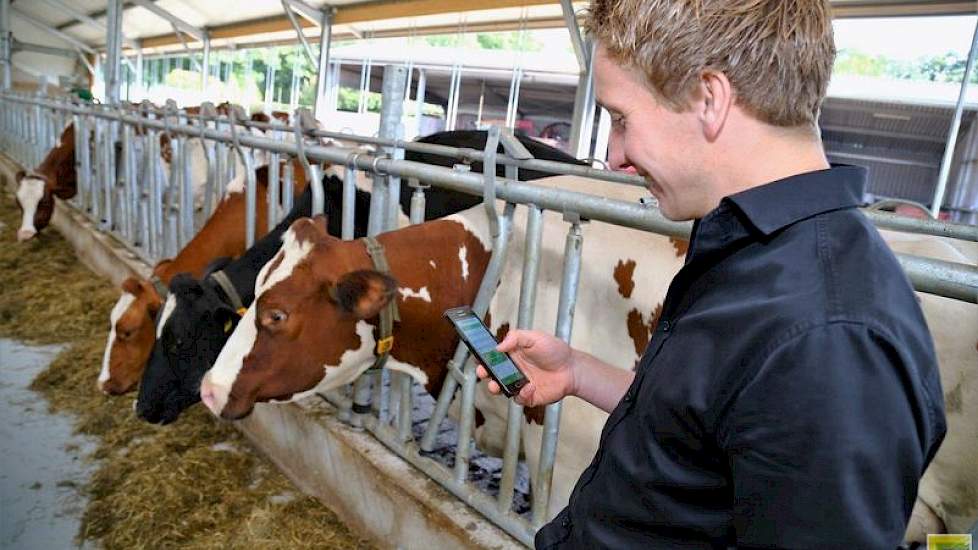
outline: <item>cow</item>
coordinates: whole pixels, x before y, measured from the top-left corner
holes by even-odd
[[[17,233],[17,241],[24,241],[33,237],[49,224],[54,210],[54,196],[66,200],[75,196],[77,189],[77,182],[75,166],[75,128],[73,123],[69,123],[62,132],[57,145],[47,153],[40,165],[30,172],[22,170],[18,171],[15,178],[17,183],[16,200],[22,214],[22,221]]]
[[[97,385],[104,394],[117,395],[131,391],[139,380],[155,340],[154,319],[162,304],[162,297],[154,284],[144,279],[130,276],[121,284],[122,294],[110,313],[110,328]],[[237,257],[246,250],[245,230],[246,200],[243,186],[233,181],[226,195],[203,227],[175,258],[159,262],[153,269],[153,275],[165,286],[175,274],[187,272],[201,276],[208,263],[219,257]],[[256,237],[264,235],[267,224],[267,197],[268,167],[261,167],[256,172],[257,191],[256,216]],[[305,184],[305,177],[300,164],[294,162],[296,191],[300,193]]]
[[[250,413],[256,401],[289,401],[351,382],[374,364],[378,336],[377,313],[392,300],[396,300],[400,322],[393,327],[394,346],[386,361],[386,368],[407,373],[433,391],[445,379],[444,365],[453,354],[454,329],[438,320],[446,308],[472,302],[489,259],[489,246],[456,215],[378,235],[393,275],[376,271],[362,240],[344,241],[328,235],[323,218],[297,220],[286,232],[281,250],[260,272],[255,291],[256,297],[201,383],[200,398],[211,411],[226,419],[239,419]]]
[[[180,412],[197,401],[201,377],[213,362],[220,348],[214,343],[223,343],[228,337],[212,323],[208,328],[201,328],[224,307],[220,294],[210,281],[197,281],[189,279],[177,281],[182,293],[175,293],[174,309],[160,329],[163,335],[146,370],[140,389],[140,416],[151,422],[169,422],[176,419]],[[262,244],[254,257],[263,257],[264,261],[256,264],[253,258],[242,258],[232,264],[232,281],[244,299],[245,305],[250,305],[259,269],[275,250]],[[329,234],[339,236],[342,168],[334,166],[327,170],[326,189],[329,226]],[[423,138],[423,142],[457,146],[481,148],[485,144],[486,132],[443,132]],[[369,178],[358,171],[355,236],[362,236],[366,226],[372,184]],[[435,212],[444,215],[462,207],[470,198],[459,200],[459,193],[435,192],[428,199],[428,218]],[[524,143],[541,158],[578,163],[564,153],[524,138]],[[203,354],[208,359],[198,361],[200,353],[194,360],[180,359],[187,354],[169,353],[166,341],[179,341],[189,348],[212,350]],[[408,151],[406,159],[449,166],[453,159]],[[399,224],[404,227],[408,222],[407,214],[410,208],[411,189],[401,192]],[[542,177],[544,173],[526,170],[520,172],[519,177],[525,179]],[[285,232],[286,224],[278,233]],[[307,208],[303,215],[310,214]]]
[[[234,300],[210,274],[219,269],[225,274],[242,304],[250,305],[254,299],[255,285],[259,270],[279,251],[284,233],[296,219],[312,215],[312,189],[308,186],[288,215],[272,230],[236,260],[214,263],[203,278],[183,272],[170,281],[170,290],[157,325],[157,337],[139,387],[136,411],[139,417],[151,423],[167,424],[176,420],[181,412],[198,401],[200,379],[216,358],[240,315],[233,306]],[[332,235],[340,235],[343,198],[343,181],[333,176],[327,176],[324,180],[325,208],[331,222],[328,229]],[[366,234],[370,205],[370,195],[358,189],[355,198],[355,235],[359,237]]]
[[[255,302],[205,378],[200,393],[211,411],[227,419],[247,415],[256,401],[293,400],[343,384],[370,365],[376,330],[358,322],[351,330],[351,318],[360,319],[329,298],[329,286],[337,287],[344,274],[327,266],[355,253],[335,246],[326,238],[309,238],[310,229],[304,225],[288,235],[280,259],[267,266]],[[621,368],[634,368],[655,328],[669,282],[683,264],[687,246],[685,241],[634,231],[598,222],[586,223],[576,318],[588,320],[574,332],[571,344]],[[913,527],[924,525],[960,532],[969,529],[978,513],[978,473],[971,464],[978,448],[978,428],[968,421],[978,414],[978,386],[968,378],[978,358],[976,305],[918,293],[926,317],[934,335],[948,407],[949,435],[920,484],[920,494],[908,530],[908,540],[922,540]],[[575,481],[593,457],[606,414],[573,397],[564,400],[549,518],[565,505]],[[544,235],[538,296],[532,327],[551,331],[555,325],[566,226],[556,213],[544,215]],[[398,307],[409,307],[422,296],[443,309],[452,305],[436,291],[460,279],[450,270],[432,269],[427,279],[419,279],[397,261],[391,261],[391,273],[398,279],[403,269],[412,279],[399,283]],[[515,323],[521,265],[511,259],[506,265],[501,284],[490,308],[487,323],[500,340]],[[882,232],[893,250],[965,263],[966,259],[947,239]],[[412,339],[412,353],[421,358],[455,345],[454,333],[436,340],[440,311],[427,318],[403,317],[398,329],[427,335],[422,339]],[[475,403],[487,420],[479,436],[482,449],[498,449],[507,407],[505,399],[492,396],[480,385]],[[546,178],[535,183],[634,201],[646,193],[639,189],[574,178]],[[527,409],[522,429],[525,455],[533,477],[539,462],[542,410]],[[488,236],[478,207],[445,220],[462,219],[487,247]],[[512,258],[521,257],[526,222],[519,209],[513,225]],[[417,379],[431,380],[441,371],[427,362],[403,360]],[[342,334],[338,340],[318,349],[300,343],[308,331],[321,335]],[[422,261],[434,245],[415,247]],[[482,275],[470,267],[469,276]],[[299,333],[298,346],[290,340]],[[455,243],[439,247],[458,249]],[[363,269],[361,262],[348,269]],[[290,296],[306,297],[300,303]]]

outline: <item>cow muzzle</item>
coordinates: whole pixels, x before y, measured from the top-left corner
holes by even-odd
[[[208,409],[216,416],[220,417],[223,410],[228,399],[229,389],[213,383],[208,373],[202,380],[200,388],[200,394],[201,400]]]
[[[36,236],[37,232],[34,228],[22,228],[17,231],[17,241],[22,242],[26,241]]]

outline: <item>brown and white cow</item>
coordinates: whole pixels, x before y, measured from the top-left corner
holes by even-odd
[[[24,241],[31,238],[48,225],[53,214],[56,197],[67,200],[75,196],[77,189],[77,182],[75,166],[75,129],[73,123],[69,123],[62,133],[56,146],[48,152],[40,165],[30,172],[18,171],[16,178],[17,183],[16,198],[18,206],[22,212],[21,225],[17,232],[17,241]]]
[[[152,284],[145,279],[130,277],[121,284],[122,294],[110,313],[110,328],[97,385],[105,394],[116,395],[131,391],[139,381],[156,338],[154,320],[163,300]],[[246,250],[245,222],[246,216],[246,201],[243,184],[233,181],[228,186],[227,194],[203,227],[175,258],[158,262],[152,273],[166,285],[177,273],[190,273],[199,279],[208,263],[221,257],[235,258]],[[256,226],[256,237],[261,237],[267,230],[267,200],[268,168],[263,167],[256,170],[257,191]],[[305,185],[305,177],[301,165],[295,161],[295,191],[300,194]]]
[[[231,420],[247,415],[257,401],[285,401],[299,399],[316,391],[325,391],[351,382],[373,364],[378,337],[376,313],[392,299],[397,301],[400,320],[392,330],[395,344],[385,367],[408,373],[432,391],[441,386],[457,338],[452,328],[440,318],[446,308],[472,302],[489,259],[488,246],[461,218],[451,217],[382,234],[376,238],[384,247],[393,277],[376,272],[362,240],[346,241],[327,235],[323,218],[297,220],[285,235],[282,249],[258,276],[255,299],[201,384],[201,399],[214,413]]]

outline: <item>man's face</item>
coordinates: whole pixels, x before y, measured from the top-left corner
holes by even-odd
[[[595,86],[598,102],[610,111],[612,119],[612,127],[609,140],[609,166],[614,170],[635,172],[645,179],[652,194],[657,198],[662,213],[671,220],[685,220],[702,217],[716,206],[709,184],[710,174],[704,149],[706,145],[699,119],[692,108],[678,113],[671,110],[656,97],[644,84],[641,76],[637,71],[624,68],[610,58],[603,46],[599,45],[595,62]]]

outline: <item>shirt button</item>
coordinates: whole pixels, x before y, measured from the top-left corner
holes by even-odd
[[[631,390],[630,390],[625,394],[624,399],[624,401],[629,402],[633,399],[633,394]]]
[[[668,320],[664,320],[661,324],[663,332],[667,332],[670,330],[671,326],[670,322]]]
[[[561,521],[561,525],[566,528],[570,527],[571,523],[571,521],[569,517],[565,516]]]

